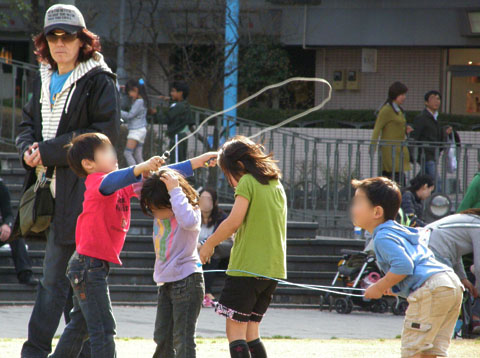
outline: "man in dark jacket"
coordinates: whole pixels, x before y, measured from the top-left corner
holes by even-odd
[[[412,156],[412,160],[416,160],[423,164],[422,171],[426,174],[435,179],[437,171],[436,167],[438,158],[442,149],[439,145],[439,142],[445,142],[447,138],[452,132],[452,127],[449,126],[443,127],[439,124],[438,119],[439,110],[441,102],[441,94],[437,91],[433,90],[426,93],[424,97],[425,101],[425,109],[415,118],[412,126],[414,130],[409,137],[416,141],[423,142],[418,144],[417,159]]]
[[[53,221],[48,230],[43,269],[43,277],[40,282],[35,303],[28,327],[28,340],[23,344],[22,357],[47,357],[52,350],[51,344],[62,314],[73,306],[68,297],[71,286],[65,275],[68,262],[75,250],[75,233],[77,217],[81,213],[85,187],[83,179],[78,178],[68,166],[65,145],[70,142],[73,136],[88,132],[101,132],[106,134],[114,144],[119,134],[120,122],[119,96],[115,83],[115,77],[111,72],[100,53],[100,44],[97,36],[82,30],[86,29],[82,14],[75,6],[58,4],[49,8],[45,17],[44,35],[35,37],[36,53],[41,64],[40,70],[41,80],[36,83],[32,97],[23,110],[23,121],[20,126],[21,133],[17,137],[16,143],[23,166],[27,169],[24,190],[34,184],[38,178],[42,178],[47,168],[55,168],[50,188],[55,199],[55,208]],[[81,47],[84,51],[79,58]],[[14,228],[18,228],[18,219]],[[89,355],[89,347],[85,351]]]

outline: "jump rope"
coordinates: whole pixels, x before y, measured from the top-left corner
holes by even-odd
[[[321,78],[299,77],[293,77],[283,81],[269,85],[232,106],[226,109],[217,112],[205,118],[193,132],[178,141],[168,150],[163,153],[162,159],[166,160],[170,157],[170,153],[180,144],[198,133],[205,124],[210,120],[218,116],[225,114],[259,96],[267,91],[280,87],[292,82],[313,82],[325,84],[328,88],[328,95],[321,103],[302,112],[288,118],[274,125],[267,127],[248,137],[250,139],[257,137],[267,132],[277,129],[305,116],[324,107],[331,99],[332,93],[332,85],[326,80]],[[364,292],[364,289],[358,288],[330,286],[305,284],[289,282],[284,280],[266,276],[248,271],[231,269],[232,270],[205,270],[204,273],[216,273],[239,272],[266,279],[275,280],[279,285],[292,286],[317,291],[353,297],[363,297],[362,294],[343,292],[343,290],[348,291]]]

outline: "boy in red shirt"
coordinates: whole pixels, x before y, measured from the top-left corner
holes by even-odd
[[[115,331],[115,321],[112,311],[107,282],[109,263],[121,264],[120,255],[130,223],[130,198],[137,195],[133,184],[142,181],[142,174],[158,170],[164,162],[161,157],[155,156],[144,162],[131,167],[119,170],[115,150],[108,138],[100,133],[86,133],[73,138],[67,154],[67,160],[72,170],[80,177],[86,177],[83,210],[78,219],[76,229],[76,251],[70,259],[67,269],[67,276],[71,282],[74,293],[74,306],[70,314],[71,319],[63,333],[52,357],[77,357],[85,340],[90,339],[91,357],[112,358],[116,356],[114,339]],[[208,153],[188,161],[169,167],[190,174],[194,168],[198,168],[210,159],[216,156],[216,153]]]

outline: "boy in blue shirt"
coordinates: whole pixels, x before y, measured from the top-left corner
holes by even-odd
[[[406,314],[402,335],[401,356],[418,358],[435,357],[446,357],[455,324],[459,315],[463,292],[463,287],[458,278],[449,267],[438,262],[428,247],[429,231],[420,231],[400,225],[394,221],[401,204],[401,193],[396,183],[386,178],[379,177],[356,181],[351,182],[356,190],[351,211],[354,225],[369,231],[373,235],[374,249],[378,265],[385,274],[383,278],[366,289],[364,296],[368,299],[379,299],[385,294],[401,296],[407,298],[409,305]]]

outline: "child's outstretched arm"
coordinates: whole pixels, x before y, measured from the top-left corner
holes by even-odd
[[[216,152],[208,152],[198,156],[191,159],[190,158],[190,162],[192,166],[193,171],[194,170],[198,168],[203,167],[204,167],[207,163],[209,167],[213,167],[216,166],[217,159],[218,153]]]
[[[101,184],[99,188],[100,193],[104,195],[110,195],[114,193],[114,192],[127,186],[138,182],[142,179],[140,175],[145,172],[154,171],[158,169],[164,162],[162,158],[158,156],[155,156],[146,161],[135,166],[122,169],[114,171],[106,175]]]
[[[200,249],[199,253],[202,264],[209,262],[216,246],[233,235],[241,225],[246,215],[249,205],[249,201],[245,198],[243,196],[237,195],[230,215],[221,223],[217,229],[207,240]]]

